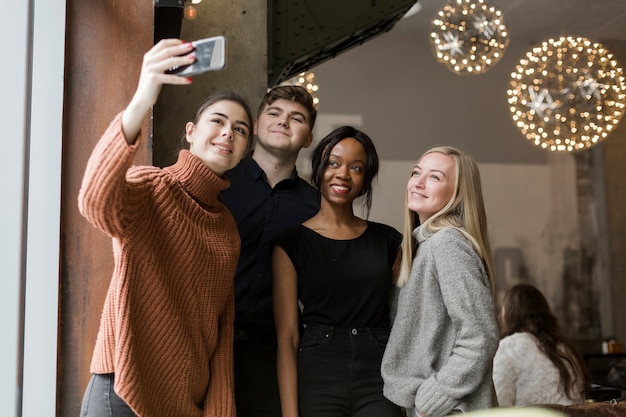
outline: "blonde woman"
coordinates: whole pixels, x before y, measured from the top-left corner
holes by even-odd
[[[382,363],[382,374],[384,381],[384,395],[393,402],[405,408],[408,416],[441,417],[449,414],[489,408],[495,405],[491,371],[491,365],[498,343],[498,330],[493,297],[493,272],[479,172],[475,160],[454,147],[442,146],[430,149],[415,163],[407,187],[402,263],[392,310],[394,317],[393,325]]]

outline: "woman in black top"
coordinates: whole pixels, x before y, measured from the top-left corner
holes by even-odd
[[[400,415],[400,409],[383,397],[380,365],[389,332],[388,296],[394,280],[394,265],[398,257],[401,234],[391,227],[357,217],[353,210],[353,200],[363,197],[367,215],[371,207],[373,181],[378,171],[378,156],[371,140],[365,133],[345,125],[335,130],[322,140],[312,155],[312,181],[320,193],[320,212],[296,228],[288,231],[278,237],[273,256],[274,288],[274,310],[278,342],[277,367],[283,417],[313,416],[396,417]]]

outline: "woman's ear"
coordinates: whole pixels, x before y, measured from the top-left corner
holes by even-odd
[[[192,143],[193,141],[193,135],[195,131],[195,124],[192,122],[187,122],[185,126],[186,138],[186,139],[188,143]]]

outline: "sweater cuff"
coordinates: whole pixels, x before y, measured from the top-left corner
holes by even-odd
[[[434,377],[430,377],[420,386],[416,394],[415,401],[415,409],[428,417],[440,417],[448,415],[451,410],[458,404],[458,399],[450,397],[443,392],[437,384]]]

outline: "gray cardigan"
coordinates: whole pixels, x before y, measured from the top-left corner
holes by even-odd
[[[393,402],[406,408],[414,407],[421,413],[429,417],[441,417],[456,409],[465,412],[493,407],[496,403],[492,380],[492,361],[498,345],[498,330],[492,293],[483,263],[463,234],[456,229],[446,228],[422,238],[417,227],[412,234],[419,241],[409,280],[401,289],[397,289],[392,302],[393,325],[382,363],[381,370],[384,381],[384,395]]]

